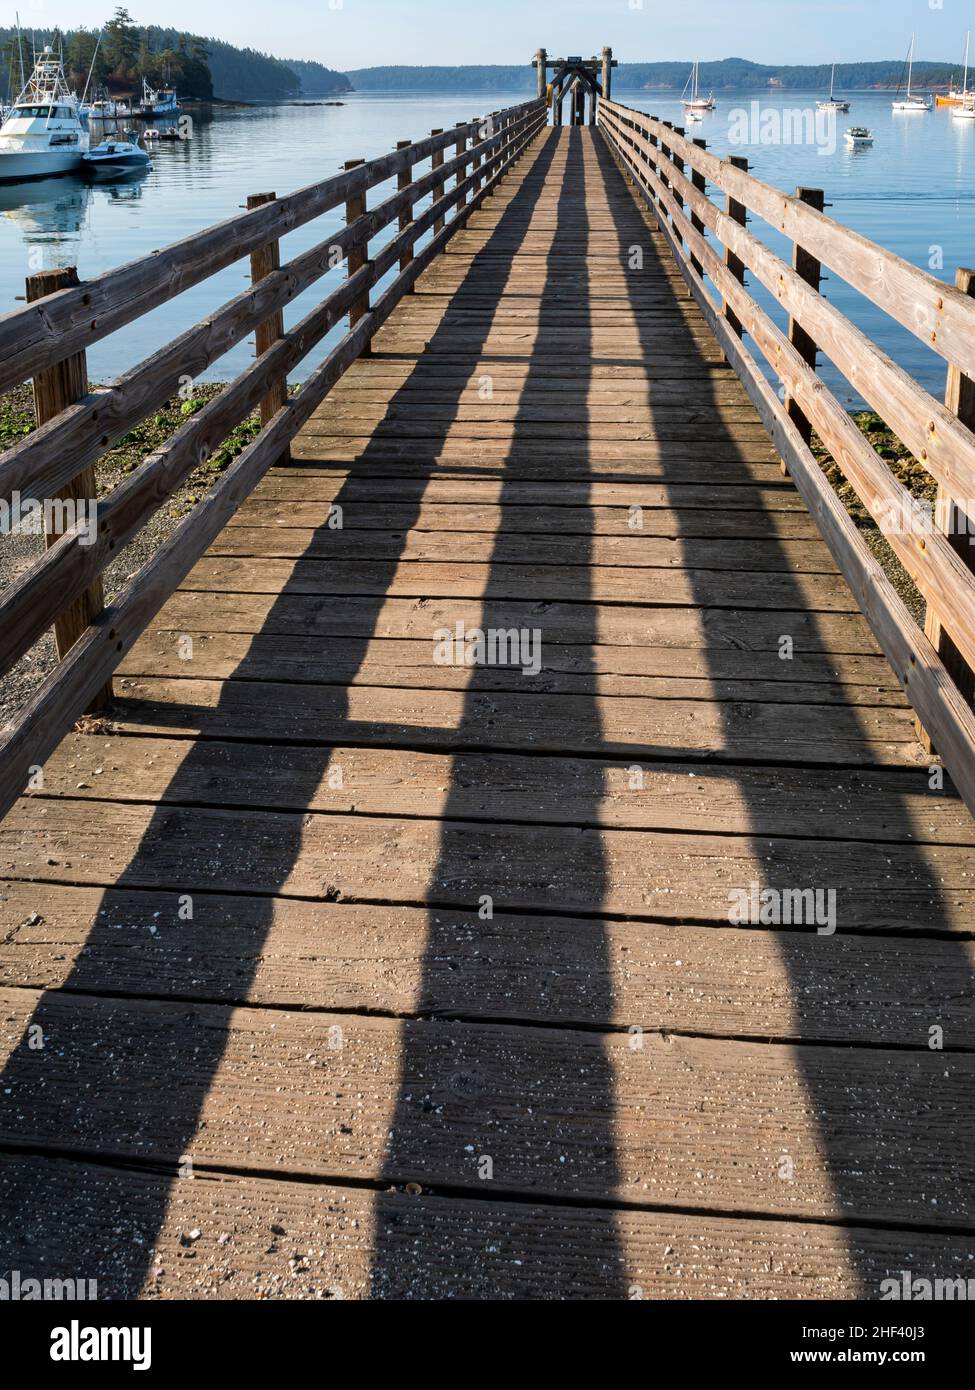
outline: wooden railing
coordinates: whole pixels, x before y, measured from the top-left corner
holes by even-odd
[[[33,284],[44,296],[0,319],[0,391],[33,377],[39,428],[0,457],[0,498],[53,498],[85,493],[95,502],[94,463],[109,448],[247,335],[256,332],[259,356],[98,504],[96,541],[77,525],[50,540],[48,550],[0,595],[0,674],[6,673],[46,630],[56,625],[61,659],[0,738],[0,817],[24,790],[33,767],[40,766],[77,719],[110,688],[111,674],[132,645],[269,468],[287,454],[289,443],[430,263],[546,123],[546,107],[535,100],[429,136],[371,161],[350,161],[343,173],[283,198],[256,194],[249,211],[96,279],[48,293],[49,283]],[[113,332],[249,254],[253,285],[102,390],[88,389],[84,350]],[[242,420],[260,406],[263,428],[108,608],[102,609],[99,578],[107,565]],[[346,226],[279,267],[279,238],[337,207],[345,207]],[[344,260],[348,277],[289,331],[283,332],[282,311],[293,299]],[[350,328],[295,395],[287,395],[286,376],[347,313]],[[367,210],[367,192],[395,176],[397,191]],[[392,225],[396,232],[371,256],[368,242]],[[373,304],[369,290],[395,269],[398,273]],[[430,195],[431,205],[414,217],[415,205]],[[432,238],[418,251],[415,243],[429,231]]]
[[[741,380],[918,715],[920,730],[941,756],[969,807],[975,812],[975,720],[971,706],[975,660],[975,577],[972,572],[975,486],[975,301],[970,296],[972,272],[960,272],[954,289],[824,215],[811,189],[790,197],[747,173],[742,158],[719,159],[672,125],[610,101],[600,101],[598,121],[610,147],[653,211],[685,280]],[[948,387],[945,404],[934,399],[819,292],[819,264],[826,266],[948,361]],[[898,480],[815,370],[818,347],[937,481],[939,494],[935,520]],[[815,430],[927,602],[926,629],[921,631],[830,485],[808,445]],[[790,266],[745,226],[748,211],[791,239],[796,249]],[[779,327],[744,287],[747,268],[789,314],[789,330]],[[758,363],[752,346],[763,356],[785,392],[782,401]],[[708,183],[726,195],[724,211],[707,194]]]

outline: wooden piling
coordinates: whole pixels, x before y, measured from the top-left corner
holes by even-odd
[[[939,483],[936,500],[935,523],[939,530],[946,533],[951,546],[968,569],[975,572],[975,546],[971,543],[975,533],[975,512],[969,499],[953,499]],[[925,622],[925,634],[938,652],[949,674],[970,707],[975,697],[975,675],[929,605]],[[970,429],[975,430],[975,381],[952,363],[948,367],[945,400],[946,407]],[[955,280],[956,289],[975,299],[975,269],[957,268]],[[926,750],[932,754],[936,751],[928,732],[916,721],[919,736]]]
[[[695,189],[702,194],[706,194],[706,177],[695,168],[692,172],[691,181]],[[700,216],[692,212],[691,218],[692,227],[703,236],[705,232],[705,225]],[[698,258],[692,254],[690,258],[692,266],[699,276],[703,276],[703,266]],[[694,139],[692,143],[698,148],[706,150],[708,145],[704,139]]]
[[[456,123],[459,132],[462,128],[465,132],[463,135],[459,134],[455,146],[455,156],[459,157],[465,153],[467,147],[466,122],[462,121]],[[456,174],[455,187],[459,187],[466,175],[466,169],[462,169]],[[459,212],[464,206],[466,202],[466,192],[459,197],[455,211]]]
[[[37,372],[33,378],[34,407],[37,426],[44,425],[88,393],[86,352],[80,351],[65,358],[51,367]],[[104,607],[103,583],[99,575],[80,597],[64,609],[54,624],[56,646],[59,659],[63,659]],[[80,284],[76,266],[34,273],[26,280],[26,298],[29,303]],[[97,503],[97,483],[94,465],[84,468],[67,484],[52,493],[50,499],[85,504],[91,521],[91,507]],[[93,711],[101,708],[113,698],[112,682],[110,677],[91,702],[89,709]],[[49,549],[59,539],[60,531],[46,531],[46,544]]]

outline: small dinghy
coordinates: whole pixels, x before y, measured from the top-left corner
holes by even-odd
[[[109,138],[94,146],[83,156],[83,169],[88,174],[111,173],[122,173],[151,168],[149,155],[138,142],[136,132],[128,131],[125,139]]]

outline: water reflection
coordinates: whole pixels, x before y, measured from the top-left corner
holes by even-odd
[[[16,184],[0,184],[0,214],[19,230],[26,251],[27,272],[31,273],[77,265],[83,232],[87,229],[92,200],[99,200],[108,207],[128,205],[141,199],[147,171],[140,169],[121,174],[115,171],[111,182],[100,180],[94,185],[77,176],[70,175]]]

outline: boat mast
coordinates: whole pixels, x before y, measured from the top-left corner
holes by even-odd
[[[830,103],[834,100],[835,69],[836,66],[835,61],[832,66],[829,96]]]
[[[913,56],[915,41],[915,36],[913,33],[910,47],[908,61],[908,76],[906,96],[909,100],[913,95],[912,90]]]

